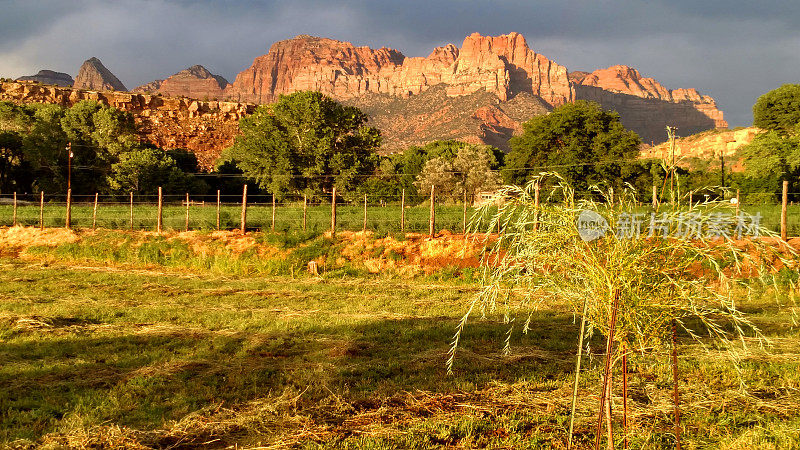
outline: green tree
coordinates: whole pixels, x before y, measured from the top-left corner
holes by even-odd
[[[106,179],[112,192],[120,194],[131,192],[148,195],[156,194],[160,185],[163,189],[165,194],[177,194],[187,192],[197,193],[198,189],[197,184],[192,176],[181,170],[175,160],[162,150],[153,148],[140,148],[119,154],[119,162],[112,164],[110,173]]]
[[[757,136],[750,143],[739,150],[745,169],[746,184],[751,192],[773,193],[769,197],[777,198],[782,189],[782,182],[787,179],[790,184],[790,191],[795,192],[796,180],[800,174],[800,135],[792,130],[789,135],[783,130],[771,130]]]
[[[262,189],[281,195],[291,192],[298,193],[304,192],[311,195],[329,191],[335,186],[343,195],[355,194],[356,187],[374,170],[379,160],[375,152],[381,143],[379,130],[367,126],[368,116],[355,107],[344,106],[317,92],[297,92],[283,97],[271,105],[258,107],[254,113],[240,120],[241,134],[237,137],[233,146],[226,150],[224,159],[234,160],[245,175],[254,179]]]
[[[0,131],[0,193],[6,193],[17,188],[17,182],[16,174],[23,165],[22,141],[22,137],[18,132],[10,131]]]
[[[800,84],[786,84],[778,88],[773,90],[759,97],[753,108],[754,126],[764,129],[785,132],[793,130],[800,121]]]
[[[543,171],[556,171],[578,191],[585,191],[589,185],[606,182],[621,186],[624,166],[635,160],[639,153],[640,139],[635,133],[624,128],[617,113],[604,111],[596,102],[578,101],[555,108],[549,115],[538,116],[523,124],[523,134],[510,139],[511,151],[506,156],[505,178],[508,183],[522,185]]]

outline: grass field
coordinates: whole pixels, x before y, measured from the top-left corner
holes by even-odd
[[[459,277],[423,276],[408,279],[334,270],[315,277],[297,275],[252,277],[165,263],[127,262],[123,254],[111,259],[96,239],[24,251],[5,249],[0,258],[0,446],[209,448],[266,446],[310,448],[384,448],[495,447],[516,448],[565,447],[577,328],[571,313],[562,305],[550,304],[534,315],[530,334],[514,338],[509,356],[501,352],[507,325],[491,314],[468,325],[452,376],[445,373],[445,362],[452,333],[477,286]],[[741,357],[739,374],[719,350],[705,349],[681,336],[681,385],[683,405],[684,448],[792,449],[800,447],[800,335],[797,308],[786,299],[776,299],[767,292],[741,292],[741,305],[772,341],[770,349],[752,345]],[[631,375],[632,448],[672,448],[671,373],[665,355],[632,357]],[[582,374],[577,432],[580,449],[593,445],[602,357],[600,341],[593,341]],[[615,398],[616,424],[621,423],[621,399]]]
[[[367,229],[379,233],[400,232],[400,205],[369,205],[367,215]],[[130,206],[123,203],[101,204],[97,213],[97,227],[109,229],[130,229]],[[276,209],[275,231],[294,231],[302,229],[303,208],[301,204],[280,205]],[[463,225],[463,206],[446,204],[436,206],[436,230],[448,229],[452,232],[461,232]],[[363,204],[345,204],[337,206],[337,229],[355,231],[363,229]],[[190,229],[203,229],[208,230],[216,228],[216,204],[190,206]],[[156,230],[157,208],[155,204],[135,203],[133,213],[133,229]],[[247,213],[248,229],[269,230],[272,225],[272,205],[250,204]],[[429,224],[429,205],[406,207],[405,220],[406,230],[412,232],[427,232]],[[326,204],[310,206],[307,211],[307,229],[311,231],[329,230],[331,221],[331,206]],[[761,213],[761,225],[776,232],[780,231],[780,205],[746,206],[741,211],[751,214]],[[163,228],[170,230],[181,230],[185,228],[186,206],[165,206],[163,213]],[[63,227],[66,209],[64,203],[46,203],[44,210],[44,222],[46,227]],[[222,229],[236,229],[240,227],[241,205],[227,205],[221,207],[220,224]],[[79,228],[91,228],[93,209],[92,204],[78,203],[73,206],[72,225]],[[28,226],[39,226],[39,204],[27,204],[18,208],[17,223]],[[792,236],[800,236],[800,205],[791,205],[788,209],[788,233]],[[11,226],[13,218],[13,206],[0,203],[0,226]],[[469,207],[467,213],[469,219],[476,209]],[[641,209],[648,215],[650,210]]]

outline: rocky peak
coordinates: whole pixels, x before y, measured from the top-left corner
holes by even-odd
[[[223,77],[212,73],[201,65],[194,65],[175,74],[163,80],[157,80],[136,88],[133,92],[144,92],[155,93],[175,97],[181,96],[200,99],[219,99],[223,97],[223,91],[229,84],[227,80]]]
[[[127,89],[117,77],[106,68],[98,58],[93,57],[83,63],[75,80],[73,86],[74,88],[101,91],[109,91],[113,90],[120,91],[127,91]]]
[[[73,78],[69,74],[47,70],[40,70],[37,74],[29,76],[24,76],[17,79],[21,81],[35,81],[47,85],[54,85],[64,87],[71,87],[74,82]]]
[[[226,97],[238,100],[264,103],[272,101],[279,95],[300,90],[316,90],[339,99],[353,98],[368,93],[386,94],[397,97],[406,97],[418,94],[434,85],[443,84],[447,86],[447,96],[467,95],[482,89],[495,94],[504,101],[520,92],[527,92],[540,96],[553,105],[565,103],[574,97],[565,68],[530,50],[523,36],[517,33],[494,37],[485,37],[476,33],[466,38],[460,51],[453,43],[434,49],[428,57],[406,57],[399,51],[388,48],[355,47],[351,43],[304,35],[274,43],[268,53],[255,59],[252,66],[239,74],[231,87],[225,90]]]

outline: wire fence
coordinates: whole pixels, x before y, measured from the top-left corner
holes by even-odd
[[[356,231],[367,230],[377,233],[411,232],[426,233],[431,231],[430,195],[409,195],[398,201],[387,197],[368,195],[358,200],[345,201],[337,195],[334,216],[333,193],[315,196],[313,201],[297,195],[277,199],[268,194],[246,195],[246,209],[243,194],[231,195],[162,195],[161,200],[161,231],[203,230],[242,230],[243,210],[245,231],[271,231],[282,232],[302,230],[320,232],[331,230],[334,217],[337,231]],[[0,199],[0,226],[59,227],[157,231],[159,227],[159,195],[135,195],[125,198],[92,194],[51,194],[1,194]],[[434,197],[434,232],[448,230],[453,233],[461,233],[471,220],[479,205],[468,202],[441,201]],[[751,215],[760,214],[762,226],[776,232],[781,231],[781,205],[770,204],[740,205],[741,211]],[[800,236],[800,205],[787,205],[787,233],[792,236]],[[648,202],[642,202],[642,211],[647,211]],[[478,225],[484,229],[489,226],[488,222]]]

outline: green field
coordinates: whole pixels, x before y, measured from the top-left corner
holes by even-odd
[[[478,286],[458,276],[437,274],[409,279],[337,270],[311,276],[247,276],[172,264],[144,264],[118,251],[112,260],[103,249],[103,240],[126,239],[124,233],[78,243],[37,249],[17,255],[6,248],[0,262],[0,446],[210,448],[261,446],[321,448],[565,448],[577,329],[573,315],[563,305],[549,304],[533,316],[530,334],[514,338],[509,356],[501,352],[507,326],[497,314],[475,319],[466,329],[452,376],[446,373],[445,362],[453,330]],[[797,308],[786,299],[776,299],[767,292],[742,290],[740,308],[748,313],[772,341],[770,349],[752,345],[736,371],[721,351],[702,348],[684,335],[680,339],[684,448],[794,449],[800,445],[800,335]],[[671,374],[665,354],[632,357],[630,373],[631,448],[673,448]],[[594,339],[584,363],[576,428],[580,449],[593,446],[602,363],[602,341]],[[621,398],[613,404],[616,423],[621,424]],[[122,247],[142,255],[144,248]],[[616,433],[621,449],[621,426]]]
[[[401,210],[399,205],[369,205],[367,213],[367,229],[380,233],[400,232]],[[100,203],[97,214],[97,227],[109,229],[130,229],[130,206],[124,203]],[[460,233],[463,226],[463,209],[461,205],[444,204],[436,206],[436,229]],[[302,229],[303,209],[301,204],[280,205],[276,208],[275,221],[275,231],[294,231]],[[362,205],[345,204],[337,206],[337,229],[355,231],[363,229],[364,210]],[[216,208],[214,204],[191,205],[189,213],[190,229],[216,229]],[[247,229],[268,230],[272,228],[272,206],[263,204],[249,204],[247,211]],[[157,222],[157,208],[155,204],[136,203],[133,210],[133,229],[155,230]],[[405,219],[406,231],[415,232],[427,232],[429,225],[429,205],[406,207]],[[307,230],[312,231],[330,230],[331,216],[331,205],[311,205],[307,211]],[[745,206],[741,211],[751,214],[761,213],[762,225],[776,232],[780,230],[780,205],[764,206]],[[168,230],[184,230],[186,221],[186,206],[165,206],[163,213],[163,227]],[[47,228],[64,226],[66,208],[64,203],[46,203],[44,209],[44,223]],[[78,228],[91,228],[93,209],[92,204],[76,203],[72,211],[72,225]],[[227,205],[221,208],[220,223],[221,229],[237,229],[240,225],[241,205]],[[20,225],[39,226],[40,210],[38,204],[27,204],[18,208],[17,220]],[[800,205],[791,205],[788,209],[788,232],[790,236],[800,236]],[[13,206],[6,204],[0,204],[0,226],[11,226],[13,218]],[[471,206],[467,211],[467,220],[476,211]],[[649,215],[649,210],[641,210]]]

